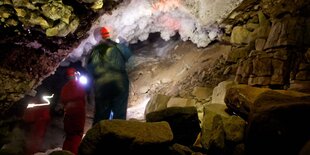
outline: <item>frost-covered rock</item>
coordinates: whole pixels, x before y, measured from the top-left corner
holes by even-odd
[[[82,42],[79,46],[71,55],[71,57],[81,56],[83,52],[90,52],[84,48],[84,45],[89,44],[94,45],[98,42],[93,34],[96,28],[103,26],[107,27],[110,31],[111,39],[114,40],[120,37],[131,43],[135,43],[139,41],[143,41],[148,39],[150,33],[159,32],[161,37],[166,41],[178,33],[183,41],[189,40],[196,44],[199,47],[205,47],[218,37],[221,32],[217,25],[219,23],[231,13],[243,0],[229,0],[225,1],[217,0],[171,0],[167,1],[157,0],[153,0],[149,1],[145,0],[133,0],[129,1],[125,1],[115,10],[110,14],[105,14],[96,21],[88,32],[90,36]]]

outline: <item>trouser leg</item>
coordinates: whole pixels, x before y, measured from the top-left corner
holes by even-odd
[[[93,125],[97,123],[102,120],[107,119],[109,119],[111,111],[111,106],[110,101],[109,101],[105,99],[100,97],[96,97],[95,102],[95,113],[93,123]]]
[[[80,144],[82,137],[82,135],[67,135],[65,140],[63,144],[63,150],[67,150],[75,154],[76,155],[78,154],[78,148]]]
[[[66,135],[65,142],[64,140],[63,146],[63,150],[67,150],[70,151],[76,155],[77,155],[79,146],[84,132],[85,118],[85,113],[81,112],[78,113],[81,115],[76,114],[76,115],[69,116],[65,116],[64,121],[64,128]]]
[[[115,99],[113,104],[112,107],[113,115],[113,119],[126,119],[127,112],[128,96],[128,91],[126,91],[124,92]]]

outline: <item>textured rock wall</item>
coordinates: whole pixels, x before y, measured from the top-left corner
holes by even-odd
[[[200,21],[199,23],[203,25],[207,25],[214,24],[219,22],[219,23],[241,3],[245,0],[182,0],[182,1],[191,13],[193,15]]]
[[[6,55],[5,59],[2,60],[1,64],[2,68],[0,68],[0,85],[2,88],[0,92],[0,108],[3,113],[10,108],[13,104],[17,102],[26,95],[35,95],[35,91],[32,90],[39,85],[42,80],[51,74],[58,67],[58,63],[67,55],[66,50],[59,50],[54,53],[48,52],[48,53],[38,50],[34,50],[30,48],[24,48],[17,46],[13,46],[13,48],[9,48],[9,50]]]
[[[294,2],[281,0],[277,1],[263,0],[260,3],[256,2],[248,3],[248,6],[242,6],[243,8],[236,9],[224,22],[222,26],[225,33],[221,40],[231,43],[233,47],[232,51],[228,55],[226,62],[232,66],[237,64],[238,68],[230,73],[235,75],[235,81],[242,84],[247,84],[252,86],[276,88],[288,88],[296,82],[304,82],[310,80],[309,74],[310,70],[309,65],[309,33],[310,29],[309,24],[310,17],[305,13],[310,11],[309,2],[301,0]],[[243,13],[239,11],[243,9]]]
[[[78,46],[82,39],[86,37],[88,31],[93,21],[101,14],[114,8],[122,1],[116,2],[112,0],[93,0],[75,1],[63,0],[51,1],[29,0],[5,0],[0,2],[0,81],[0,117],[4,116],[7,112],[15,103],[19,103],[25,95],[35,95],[34,90],[43,80],[54,72],[62,60],[66,58],[73,49]]]

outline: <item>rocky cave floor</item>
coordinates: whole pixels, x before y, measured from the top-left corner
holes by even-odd
[[[221,61],[229,51],[228,46],[222,44],[216,43],[206,48],[197,48],[193,43],[181,41],[177,36],[167,42],[163,40],[155,34],[146,41],[131,45],[133,50],[133,55],[129,60],[127,65],[130,82],[130,88],[127,115],[128,120],[134,120],[145,121],[144,115],[145,107],[151,97],[156,94],[162,94],[175,97],[194,98],[191,94],[195,86],[205,87],[209,88],[210,102],[213,87],[217,85],[220,82],[228,78],[222,75],[223,69],[215,69],[224,64]],[[41,148],[42,153],[43,151],[51,149],[60,149],[65,136],[63,129],[62,116],[57,115],[53,115],[47,131],[44,142]],[[85,133],[91,128],[94,109],[94,103],[90,100],[87,106],[87,118],[85,128]],[[200,114],[202,105],[197,105],[197,109],[198,107]]]

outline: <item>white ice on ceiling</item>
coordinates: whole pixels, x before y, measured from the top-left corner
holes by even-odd
[[[218,24],[234,10],[243,0],[125,0],[116,10],[112,11],[112,14],[106,14],[99,18],[97,22],[95,22],[89,32],[89,37],[82,42],[70,55],[70,58],[74,60],[78,59],[84,54],[88,54],[90,48],[98,42],[93,35],[94,29],[101,26],[106,26],[110,31],[112,39],[116,39],[117,37],[121,37],[131,43],[137,42],[138,40],[143,41],[147,39],[150,33],[160,32],[161,36],[164,40],[168,40],[178,32],[183,41],[190,40],[199,47],[206,47],[211,41],[216,39],[219,34]]]

